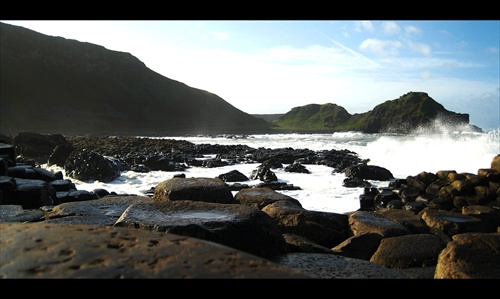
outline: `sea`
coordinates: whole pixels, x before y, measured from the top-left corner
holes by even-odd
[[[492,159],[500,153],[500,129],[480,132],[465,131],[447,128],[443,126],[436,130],[418,130],[409,134],[390,134],[386,133],[368,134],[357,132],[341,132],[329,134],[274,134],[240,135],[214,135],[153,137],[188,141],[195,144],[246,145],[255,148],[281,148],[308,149],[316,151],[327,150],[349,150],[356,153],[362,159],[369,159],[368,165],[380,166],[389,170],[396,179],[414,176],[422,172],[436,172],[442,170],[454,170],[460,173],[477,173],[479,169],[490,168]],[[361,206],[359,198],[364,188],[351,188],[343,186],[345,174],[335,172],[329,166],[305,164],[310,173],[290,173],[280,169],[272,169],[279,181],[301,188],[297,190],[280,190],[276,191],[298,200],[305,209],[316,211],[343,213],[355,211]],[[206,177],[213,178],[233,170],[237,170],[249,177],[252,171],[258,167],[261,163],[251,163],[247,164],[236,164],[214,168],[192,167],[182,171],[152,171],[148,173],[141,173],[130,171],[123,171],[120,177],[109,183],[94,181],[81,181],[67,177],[62,168],[55,166],[40,165],[50,171],[62,171],[64,178],[70,179],[76,186],[78,190],[92,190],[102,188],[118,194],[127,194],[144,195],[161,182],[182,173],[189,177]],[[389,181],[370,181],[373,187],[388,187]],[[238,183],[253,186],[259,184],[260,180],[250,180]],[[214,156],[206,155],[207,159]]]

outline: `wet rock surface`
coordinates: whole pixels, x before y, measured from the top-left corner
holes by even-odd
[[[117,227],[88,225],[0,223],[0,229],[2,233],[0,257],[1,263],[0,277],[5,279],[24,278],[112,278],[116,279],[141,278],[173,278],[177,279],[220,278],[310,278],[306,274],[235,249],[211,242],[173,234]]]
[[[459,173],[449,169],[430,174],[425,172],[402,179],[391,179],[385,188],[367,187],[360,197],[360,210],[343,214],[307,211],[294,199],[275,191],[292,186],[278,186],[271,180],[254,187],[241,185],[234,197],[223,178],[186,178],[182,175],[160,183],[150,195],[115,194],[106,190],[82,191],[60,174],[41,170],[30,157],[15,156],[11,145],[0,143],[0,204],[1,245],[0,276],[6,278],[31,277],[196,278],[306,278],[407,278],[411,279],[458,278],[499,278],[500,206],[500,183],[499,156],[494,157],[490,168],[479,169],[477,174]],[[282,149],[278,150],[254,149],[244,146],[197,145],[169,140],[158,142],[137,138],[82,138],[72,138],[71,146],[77,150],[86,147],[112,159],[122,169],[134,165],[159,165],[171,169],[193,165],[216,166],[222,157],[231,163],[262,162],[262,169],[269,171],[281,163],[322,163],[340,172],[360,162],[353,153],[338,151],[313,152],[308,150]],[[204,164],[196,157],[216,151],[220,154],[210,163]],[[354,176],[358,171],[351,167],[352,182],[367,183],[367,175]],[[42,148],[44,157],[49,152],[45,142]],[[152,236],[167,238],[151,243]],[[175,247],[171,244],[189,244],[188,248]],[[384,170],[376,168],[374,173],[388,175]],[[225,250],[214,250],[209,246],[221,247]],[[150,248],[162,248],[153,253]],[[121,255],[114,259],[117,249]],[[157,247],[153,243],[166,245]]]
[[[195,200],[208,202],[221,203],[231,203],[233,200],[233,196],[230,188],[223,180],[216,178],[172,178],[172,179],[161,182],[155,188],[153,199],[160,201]]]
[[[328,254],[302,253],[291,253],[278,257],[275,261],[278,263],[300,271],[315,278],[324,279],[402,279],[407,277],[400,273],[374,263],[362,260]]]
[[[161,231],[198,238],[222,244],[262,257],[270,257],[288,252],[288,248],[277,224],[265,213],[255,208],[247,206],[234,204],[219,204],[208,202],[201,202],[185,200],[177,201],[160,202],[152,201],[135,204],[128,207],[113,226],[138,228],[148,230]]]
[[[450,279],[465,278],[484,279],[499,278],[500,260],[500,234],[498,233],[466,233],[454,235],[452,241],[448,242],[446,247],[439,255],[434,277]]]

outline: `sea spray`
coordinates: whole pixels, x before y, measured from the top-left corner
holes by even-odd
[[[286,134],[252,135],[189,136],[165,137],[167,139],[185,140],[197,144],[205,143],[227,145],[243,144],[251,147],[308,149],[316,151],[325,150],[349,150],[357,153],[360,158],[370,160],[368,164],[384,167],[391,171],[396,178],[405,178],[410,175],[416,175],[422,171],[433,172],[440,170],[452,170],[475,173],[481,168],[490,168],[492,158],[500,152],[500,130],[481,133],[477,132],[453,131],[446,127],[440,133],[421,131],[406,135],[390,134],[367,134],[356,132],[345,132],[329,134]],[[351,188],[343,187],[344,174],[334,172],[332,168],[322,165],[304,165],[311,173],[289,173],[281,169],[273,169],[280,181],[300,187],[300,190],[279,191],[300,201],[304,208],[311,210],[342,213],[357,210],[359,206],[359,197],[363,192],[363,188]],[[100,188],[120,194],[143,194],[164,180],[169,179],[180,172],[154,171],[143,173],[124,171],[119,178],[110,183],[78,181],[70,178],[76,185],[78,189],[91,191]],[[187,177],[215,177],[233,170],[237,170],[248,176],[260,163],[238,164],[213,168],[191,167],[183,171]],[[372,182],[373,186],[386,187],[389,182]],[[252,186],[260,183],[254,179],[242,183]],[[61,168],[44,166],[54,171],[65,171]]]
[[[380,134],[377,139],[368,143],[365,147],[358,149],[359,157],[370,159],[370,164],[382,166],[390,170],[396,178],[404,178],[410,175],[415,175],[423,171],[428,172],[436,172],[440,170],[453,170],[460,172],[477,174],[479,168],[489,168],[493,157],[500,152],[500,139],[499,135],[500,129],[483,133],[466,130],[460,130],[455,126],[451,127],[437,122],[430,128],[416,130],[410,134],[400,135]]]

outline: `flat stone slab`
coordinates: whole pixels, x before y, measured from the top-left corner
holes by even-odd
[[[278,226],[268,215],[256,208],[239,204],[221,204],[206,202],[184,200],[159,202],[154,200],[130,205],[113,226],[120,227],[126,227],[165,232],[207,240],[235,248],[261,257],[268,257],[288,252],[288,248],[280,230]]]
[[[273,260],[282,265],[299,270],[316,278],[327,279],[404,279],[408,278],[404,274],[365,260],[349,258],[332,254],[304,253],[288,253]]]
[[[36,223],[0,223],[0,278],[131,278],[301,278],[312,278],[309,275],[238,250],[208,241],[172,234],[119,227]]]
[[[0,222],[34,222],[44,220],[45,214],[42,210],[26,210],[20,205],[0,205]]]
[[[47,209],[45,216],[45,223],[62,224],[79,224],[102,225],[112,226],[127,208],[134,203],[151,202],[155,202],[147,196],[110,196],[99,199],[64,203]]]
[[[223,180],[216,178],[172,178],[159,183],[155,188],[154,192],[153,199],[160,201],[167,201],[186,200],[210,202],[228,204],[233,202],[233,196],[230,187]]]

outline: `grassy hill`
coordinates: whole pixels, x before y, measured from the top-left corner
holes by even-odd
[[[129,53],[109,50],[101,46],[69,39],[44,35],[22,27],[0,23],[0,134],[11,135],[27,131],[52,134],[77,135],[128,135],[161,136],[193,134],[252,134],[275,133],[327,133],[339,131],[360,131],[369,133],[384,132],[408,132],[419,126],[426,125],[438,118],[452,124],[469,124],[469,115],[456,113],[447,110],[424,92],[410,92],[396,99],[387,101],[364,113],[351,115],[343,107],[330,103],[321,105],[313,104],[293,108],[288,113],[250,115],[236,108],[211,92],[194,88],[165,77],[147,68],[145,64]]]
[[[262,119],[254,117],[234,107],[215,94],[188,86],[183,83],[165,77],[147,68],[145,64],[129,53],[108,50],[101,46],[58,37],[47,36],[18,26],[0,23],[0,133],[13,134],[24,131],[31,131],[43,133],[121,135],[162,135],[224,133],[261,133],[269,131],[270,124]]]
[[[277,119],[284,115],[284,113],[279,113],[281,114],[250,114],[253,116],[257,118],[259,118],[263,119],[268,122],[272,122]]]
[[[374,109],[364,113],[351,115],[343,108],[334,104],[325,104],[321,105],[311,104],[294,108],[283,116],[272,122],[275,130],[286,132],[309,132],[326,133],[338,131],[361,131],[367,133],[389,132],[394,133],[407,133],[419,127],[430,125],[433,121],[438,119],[449,125],[468,126],[470,130],[477,131],[482,130],[469,124],[469,115],[449,111],[424,92],[409,92],[396,99],[387,101],[374,107]]]
[[[294,108],[284,115],[271,123],[276,126],[275,129],[280,130],[298,132],[311,132],[334,131],[351,117],[351,116],[344,108],[330,103],[321,105],[317,104],[311,104]]]

